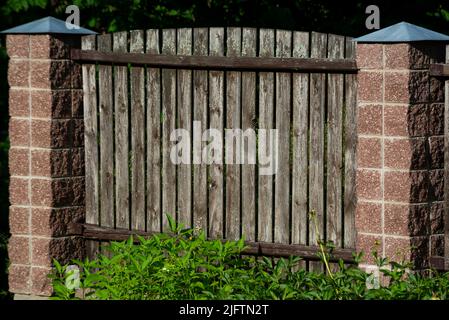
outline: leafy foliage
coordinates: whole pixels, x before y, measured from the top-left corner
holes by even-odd
[[[294,256],[287,259],[258,258],[239,255],[245,246],[243,240],[223,242],[219,240],[207,240],[203,232],[198,232],[191,229],[183,230],[170,219],[173,234],[160,234],[147,239],[139,237],[140,244],[134,244],[133,239],[122,242],[112,242],[108,248],[111,254],[101,255],[96,260],[73,261],[77,268],[62,266],[55,260],[55,273],[51,275],[55,294],[53,299],[78,299],[77,290],[85,293],[85,299],[219,299],[301,299],[305,300],[388,299],[449,299],[449,273],[443,274],[431,272],[431,277],[415,273],[408,273],[408,264],[394,263],[389,264],[383,259],[377,259],[385,284],[378,285],[372,275],[354,266],[346,266],[343,261],[339,262],[336,271],[329,269],[328,273],[317,273],[298,268],[299,258]],[[321,259],[327,266],[332,250],[322,245]],[[354,258],[358,261],[362,259],[360,255]]]

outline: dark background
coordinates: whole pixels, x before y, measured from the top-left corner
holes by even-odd
[[[0,31],[50,15],[65,20],[65,7],[71,4],[79,5],[81,15],[81,26],[100,32],[109,32],[136,29],[197,26],[236,26],[278,28],[295,30],[316,31],[351,36],[358,36],[371,32],[365,28],[365,8],[372,3],[380,7],[380,28],[402,21],[406,21],[444,33],[449,35],[449,0],[437,0],[362,1],[312,0],[288,0],[284,1],[254,0],[119,0],[112,1],[100,0],[1,0],[0,11]],[[7,152],[9,145],[7,133],[8,129],[8,98],[7,67],[8,61],[4,46],[6,40],[2,36],[0,46],[0,258],[0,299],[11,298],[7,293],[7,260],[6,245],[8,234],[8,175]]]

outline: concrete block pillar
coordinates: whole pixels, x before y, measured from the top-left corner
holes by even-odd
[[[417,270],[428,267],[429,256],[439,254],[444,246],[442,242],[443,225],[444,149],[443,131],[444,117],[444,87],[443,82],[429,75],[429,64],[434,63],[441,63],[445,61],[445,44],[441,42],[426,42],[389,43],[357,43],[357,63],[360,70],[358,77],[358,104],[357,191],[358,202],[356,211],[357,249],[366,252],[365,264],[369,266],[374,263],[369,253],[374,249],[382,256],[396,261],[405,260],[412,262]]]
[[[73,258],[82,258],[84,251],[84,244],[81,238],[69,236],[67,232],[67,223],[83,221],[85,192],[84,181],[84,135],[83,120],[81,66],[70,60],[70,48],[80,48],[81,34],[54,34],[50,29],[47,34],[42,34],[41,27],[65,23],[53,18],[46,18],[48,23],[40,25],[32,25],[35,30],[40,30],[39,34],[17,32],[20,27],[13,29],[6,39],[7,52],[10,59],[8,71],[9,93],[9,134],[11,147],[9,152],[10,180],[10,228],[11,236],[8,249],[10,262],[9,273],[9,290],[17,296],[48,296],[53,293],[48,275],[51,271],[53,257],[63,263],[67,263]]]

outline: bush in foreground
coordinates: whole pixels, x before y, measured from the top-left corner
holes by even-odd
[[[51,276],[54,290],[54,299],[76,299],[80,292],[84,292],[84,299],[265,299],[403,299],[449,299],[449,273],[439,273],[429,270],[427,276],[408,272],[408,264],[389,263],[384,259],[376,258],[385,279],[385,284],[379,285],[371,275],[353,265],[348,267],[341,260],[336,267],[328,264],[331,248],[322,244],[320,257],[328,272],[322,273],[311,272],[298,268],[299,258],[293,257],[286,259],[257,258],[240,254],[244,247],[244,241],[231,241],[223,243],[219,240],[207,240],[203,232],[198,234],[193,230],[182,230],[170,219],[173,234],[163,234],[154,236],[148,239],[139,238],[140,244],[134,244],[133,239],[122,242],[112,242],[107,249],[111,252],[107,255],[101,254],[96,260],[74,261],[74,266],[62,266],[55,260],[55,273]],[[360,262],[361,255],[354,257]]]

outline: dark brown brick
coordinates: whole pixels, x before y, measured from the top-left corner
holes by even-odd
[[[19,264],[26,265],[30,264],[30,258],[29,254],[30,250],[30,242],[28,237],[17,236],[13,235],[8,242],[8,252],[9,260],[14,264]]]
[[[9,125],[9,134],[10,144],[12,147],[17,146],[29,146],[30,142],[30,127],[29,120],[20,119],[16,118],[10,118]]]
[[[30,64],[28,60],[18,60],[12,59],[9,61],[8,76],[8,82],[10,87],[20,87],[29,88],[30,83],[29,80]]]
[[[67,264],[73,259],[82,259],[84,254],[84,239],[77,237],[66,237],[62,238],[52,238],[48,239],[40,238],[32,238],[32,261],[33,265],[38,266],[50,267],[53,259],[55,259],[62,264]]]
[[[430,182],[430,199],[433,201],[443,201],[444,199],[444,170],[432,170],[429,172]]]
[[[32,285],[31,286],[31,293],[35,295],[42,296],[47,296],[47,297],[51,296],[53,292],[53,288],[51,284],[51,279],[47,276],[52,273],[52,269],[48,267],[47,268],[37,267],[32,267],[31,270]]]
[[[32,208],[32,235],[51,237],[60,237],[68,235],[68,227],[70,223],[79,223],[84,222],[85,208],[83,207],[74,207],[70,208],[53,209],[47,208]]]
[[[435,202],[430,205],[430,230],[432,234],[440,234],[444,233],[444,203],[442,202]]]
[[[431,137],[429,138],[430,160],[430,164],[432,169],[440,169],[444,168],[444,137]]]
[[[11,177],[10,179],[9,188],[9,195],[10,203],[13,205],[28,205],[29,203],[29,194],[28,190],[29,180],[15,177]]]
[[[444,104],[440,104],[436,103],[438,104],[433,104],[430,106],[430,110],[428,126],[429,130],[429,135],[443,135],[444,133]]]
[[[72,99],[70,90],[53,90],[51,91],[47,90],[45,91],[33,91],[32,96],[32,113],[33,117],[42,118],[51,118],[55,119],[62,118],[71,118],[71,101]]]

